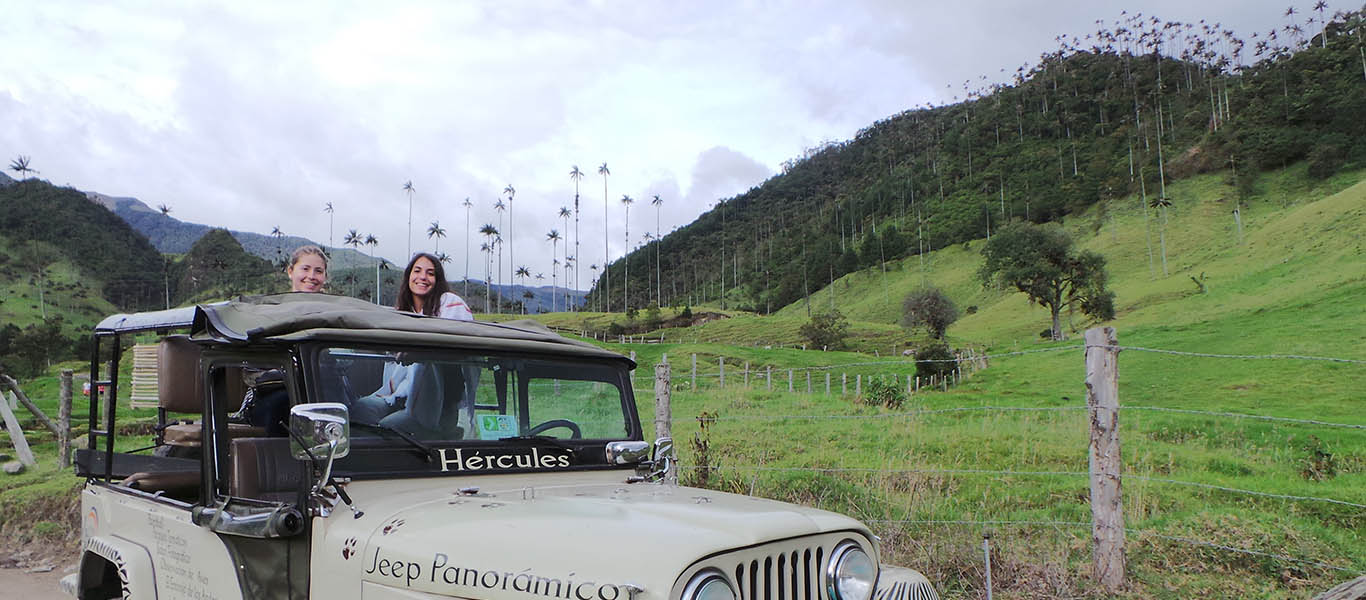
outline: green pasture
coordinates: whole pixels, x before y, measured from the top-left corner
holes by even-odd
[[[1028,304],[1019,293],[983,287],[976,277],[981,239],[844,277],[811,296],[812,309],[834,304],[850,318],[850,351],[804,350],[798,329],[808,320],[805,300],[768,316],[694,305],[694,315],[716,314],[693,327],[657,329],[642,336],[662,343],[597,343],[637,357],[636,400],[647,431],[652,434],[654,367],[666,356],[672,373],[673,431],[685,483],[818,505],[866,520],[882,538],[888,560],[926,571],[947,599],[983,597],[982,535],[991,534],[995,598],[1097,597],[1090,580],[1089,486],[1082,330],[1095,325],[1078,315],[1064,320],[1071,339],[1054,342],[1038,338],[1048,323],[1047,311]],[[1079,245],[1106,255],[1118,316],[1123,481],[1131,598],[1309,598],[1336,583],[1366,573],[1366,184],[1362,172],[1312,182],[1303,175],[1303,166],[1263,175],[1241,206],[1241,238],[1232,216],[1235,194],[1220,174],[1196,176],[1169,185],[1167,275],[1162,275],[1158,221],[1150,220],[1152,263],[1139,198],[1121,198],[1065,223]],[[895,325],[902,295],[925,281],[943,288],[965,313],[948,331],[949,342],[992,357],[947,390],[919,390],[897,408],[867,405],[853,392],[859,379],[896,377],[900,390],[916,367],[899,350],[924,343],[923,335]],[[8,540],[72,539],[74,518],[18,519],[12,515],[65,514],[75,477],[57,476],[54,443],[44,433],[35,434],[41,469],[17,477],[0,477],[0,531]],[[532,317],[556,328],[606,330],[622,314],[558,313]],[[56,366],[48,375],[23,383],[30,396],[56,415],[57,367],[86,371],[84,362]],[[120,411],[124,428],[146,427],[153,411]],[[81,423],[87,411],[78,387],[74,421]],[[725,359],[726,385],[721,389],[718,359]],[[130,448],[151,438],[125,436]],[[692,382],[692,356],[697,355],[697,389]],[[667,321],[679,312],[671,307],[660,312]]]

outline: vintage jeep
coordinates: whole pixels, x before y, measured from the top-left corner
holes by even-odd
[[[82,551],[79,570],[61,582],[77,598],[351,599],[678,600],[906,600],[938,597],[923,576],[909,569],[880,565],[878,541],[863,524],[839,514],[762,499],[680,486],[670,482],[673,444],[667,439],[646,442],[630,385],[631,359],[560,336],[534,323],[459,322],[416,316],[348,298],[314,294],[287,294],[107,318],[95,329],[91,379],[109,392],[92,394],[88,444],[77,452],[77,473],[89,480],[81,495]],[[153,445],[115,432],[118,356],[131,335],[158,335],[158,421]]]

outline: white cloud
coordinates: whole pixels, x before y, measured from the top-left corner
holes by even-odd
[[[600,261],[605,223],[613,256],[622,253],[620,196],[633,195],[632,235],[654,230],[653,194],[662,197],[661,230],[685,224],[714,203],[758,184],[807,147],[848,137],[874,121],[930,101],[947,102],[965,79],[1003,76],[1052,47],[1054,35],[1092,30],[1096,19],[1113,20],[1127,7],[1174,19],[1223,21],[1241,32],[1281,24],[1281,9],[1266,2],[1147,2],[1142,8],[1079,2],[1044,4],[972,0],[942,5],[882,0],[843,2],[542,3],[538,2],[313,2],[289,3],[132,1],[109,4],[42,2],[7,11],[0,23],[0,152],[26,155],[53,182],[172,206],[180,219],[262,232],[274,227],[323,241],[328,237],[327,201],[334,203],[337,232],[355,228],[380,238],[379,253],[401,263],[406,246],[407,201],[400,184],[413,180],[413,246],[426,248],[425,225],[439,218],[449,233],[445,246],[462,252],[466,196],[475,202],[472,223],[498,222],[491,205],[506,184],[516,185],[516,261],[547,269],[551,258],[545,232],[565,226],[554,213],[574,200],[568,169],[576,163],[588,176],[581,182],[581,266]],[[597,165],[610,164],[606,217]]]

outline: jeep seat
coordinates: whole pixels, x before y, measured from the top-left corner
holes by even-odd
[[[158,405],[162,414],[162,438],[165,444],[186,447],[200,447],[203,429],[202,424],[195,419],[185,422],[164,425],[165,413],[189,413],[198,416],[202,415],[205,387],[200,363],[201,349],[186,336],[177,335],[164,338],[157,347],[158,388]],[[231,412],[238,410],[245,394],[245,389],[239,368],[225,369],[227,396],[230,400],[227,410]],[[229,424],[229,438],[260,436],[266,435],[263,428],[240,424]]]
[[[291,439],[278,437],[249,437],[233,439],[230,448],[230,463],[229,494],[235,497],[250,498],[275,502],[295,502],[306,484],[309,474],[309,463],[292,458],[290,447]]]

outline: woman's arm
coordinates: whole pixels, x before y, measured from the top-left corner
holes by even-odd
[[[452,292],[446,292],[441,296],[437,314],[438,317],[446,319],[471,321],[474,320],[472,313],[462,298]]]

